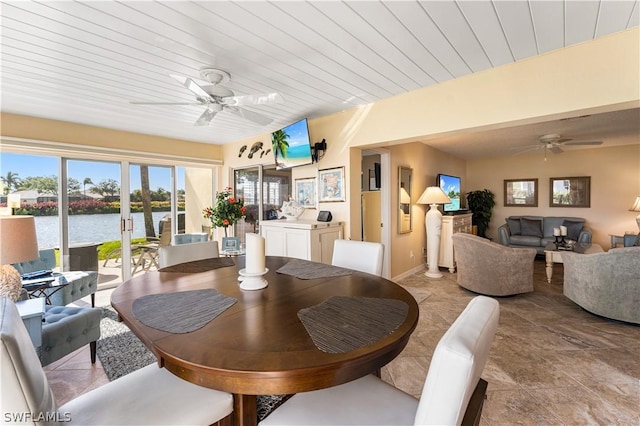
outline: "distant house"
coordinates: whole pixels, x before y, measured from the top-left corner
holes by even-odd
[[[11,193],[20,195],[21,203],[30,204],[34,204],[44,202],[57,202],[57,195],[51,194],[45,194],[39,193],[35,190],[24,190]],[[79,191],[75,191],[69,194],[69,201],[94,200],[103,200],[108,201],[102,195],[91,193],[87,193],[86,195]],[[0,195],[0,204],[7,204],[7,195]],[[115,199],[119,198],[119,194]],[[114,198],[113,196],[108,198]]]

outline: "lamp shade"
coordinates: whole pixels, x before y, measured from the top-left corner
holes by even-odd
[[[6,265],[35,259],[39,257],[34,216],[0,216],[0,265]]]
[[[635,201],[631,208],[628,210],[633,211],[640,212],[640,196],[638,196]]]
[[[400,203],[403,204],[409,204],[411,203],[411,199],[410,196],[407,191],[404,187],[401,187],[400,190]]]
[[[425,189],[425,190],[416,203],[421,204],[446,204],[451,203],[451,201],[441,188],[436,186],[432,186]]]

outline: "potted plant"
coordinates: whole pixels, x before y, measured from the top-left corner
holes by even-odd
[[[244,200],[240,198],[233,198],[232,187],[227,187],[221,192],[216,192],[216,202],[214,206],[206,207],[203,211],[203,216],[211,221],[213,228],[223,227],[225,236],[227,238],[227,228],[234,225],[245,216],[246,209],[244,205]]]
[[[486,238],[486,231],[489,225],[492,214],[492,208],[495,206],[494,195],[490,190],[485,189],[483,190],[478,190],[469,192],[466,194],[467,200],[467,207],[473,212],[472,221],[473,225],[477,226],[478,236]]]

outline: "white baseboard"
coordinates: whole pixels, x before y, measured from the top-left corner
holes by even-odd
[[[391,278],[391,281],[398,282],[398,281],[403,279],[416,273],[426,269],[425,265],[421,264],[397,276]]]

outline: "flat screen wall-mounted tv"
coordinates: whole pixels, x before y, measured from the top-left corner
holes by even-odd
[[[276,169],[284,169],[313,163],[312,162],[312,157],[310,139],[308,129],[307,119],[305,118],[276,131],[271,134],[272,144],[272,151],[275,159]]]
[[[450,199],[452,203],[444,204],[443,207],[443,212],[454,212],[462,210],[461,205],[461,179],[460,177],[443,174],[437,174],[437,184]]]

